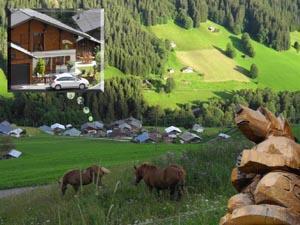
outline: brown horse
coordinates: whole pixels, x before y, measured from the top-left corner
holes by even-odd
[[[74,189],[76,193],[77,193],[80,186],[83,185],[87,185],[93,182],[97,185],[99,186],[103,185],[101,180],[103,176],[110,173],[108,169],[94,165],[93,165],[82,171],[80,170],[73,170],[66,173],[59,182],[61,187],[62,195],[64,195],[67,189],[68,184],[69,185],[73,186]]]
[[[184,169],[180,166],[176,165],[170,165],[164,169],[160,169],[153,165],[145,163],[138,167],[134,166],[135,172],[135,185],[138,185],[141,180],[143,179],[145,183],[148,187],[151,193],[153,188],[157,189],[158,196],[160,191],[161,190],[170,189],[170,196],[171,200],[175,200],[175,194],[177,194],[176,200],[180,200],[181,197],[184,191],[185,179],[186,173]]]

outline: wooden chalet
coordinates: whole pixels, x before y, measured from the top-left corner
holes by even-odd
[[[75,29],[43,13],[30,9],[18,9],[16,10],[12,10],[10,18],[10,25],[9,29],[10,35],[10,43],[9,47],[11,64],[11,68],[10,75],[11,85],[22,85],[34,83],[34,79],[37,75],[34,72],[37,62],[41,58],[45,59],[46,65],[46,74],[53,74],[66,72],[68,62],[76,62],[76,57],[81,51],[78,47],[78,39],[80,38],[95,45],[99,45],[101,41],[80,30]]]

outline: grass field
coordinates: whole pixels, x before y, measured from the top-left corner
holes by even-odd
[[[179,51],[176,55],[183,64],[191,67],[198,72],[203,75],[203,82],[221,82],[230,81],[249,82],[249,78],[239,71],[236,63],[232,60],[216,49],[203,49],[205,50],[183,51]]]
[[[191,149],[182,154],[176,154],[176,147],[172,147],[175,153],[164,154],[160,149],[158,154],[150,154],[156,156],[153,162],[157,165],[164,166],[171,163],[178,163],[184,166],[187,172],[187,186],[188,194],[179,202],[170,201],[167,193],[163,193],[159,200],[154,193],[151,194],[143,183],[136,187],[132,185],[133,173],[132,163],[113,167],[108,163],[103,163],[112,170],[111,174],[103,179],[104,186],[97,195],[94,185],[84,187],[79,197],[75,197],[72,189],[68,189],[66,197],[61,198],[57,184],[49,189],[39,189],[34,192],[1,200],[0,211],[0,224],[86,224],[136,224],[144,222],[157,225],[174,224],[193,224],[198,225],[217,224],[221,216],[225,213],[227,200],[234,192],[230,182],[230,171],[239,152],[244,148],[249,146],[249,142],[240,138],[230,141],[225,141],[221,144],[214,143],[199,145],[195,145],[196,149]],[[125,148],[126,144],[122,144],[123,147],[116,145],[114,149],[119,152],[113,156],[132,161],[136,158],[150,157],[145,151],[153,151],[152,144],[150,149],[146,145],[137,145],[144,156],[139,156],[135,153],[127,151],[127,155],[119,153]],[[33,171],[39,171],[38,167],[46,162],[42,159],[51,157],[41,154],[39,158],[42,162],[32,162],[31,174],[37,177],[41,175]],[[87,147],[85,149],[87,157],[82,156],[74,163],[82,166],[87,159],[92,151],[95,158],[97,154]],[[77,154],[76,147],[74,152],[69,158],[69,166],[74,159],[73,155]],[[57,161],[52,161],[53,170],[59,167]],[[38,140],[34,140],[30,146],[37,145]],[[70,149],[66,141],[64,149]],[[50,155],[54,155],[61,154],[55,151]],[[23,170],[19,169],[21,175]],[[77,141],[74,145],[79,145]]]
[[[89,165],[100,163],[107,167],[131,163],[146,160],[162,154],[168,151],[173,151],[177,152],[185,150],[189,148],[195,148],[194,146],[186,145],[170,145],[160,144],[156,145],[152,144],[138,145],[138,144],[100,140],[93,140],[82,138],[55,137],[46,135],[37,135],[39,136],[25,138],[16,140],[16,148],[23,152],[24,155],[18,160],[9,160],[1,161],[0,166],[0,189],[49,183],[54,182],[67,170],[74,168],[84,168]]]
[[[233,34],[228,31],[223,27],[209,21],[202,24],[200,28],[188,30],[183,29],[171,22],[167,24],[153,26],[148,29],[162,39],[168,39],[175,42],[177,46],[175,49],[176,53],[172,53],[167,64],[167,68],[172,67],[177,71],[172,75],[177,85],[175,89],[171,94],[157,93],[149,90],[145,92],[145,97],[150,104],[159,104],[165,107],[175,107],[179,104],[201,100],[206,100],[212,97],[228,97],[232,91],[242,89],[252,89],[269,87],[276,91],[285,90],[294,91],[300,89],[299,82],[300,84],[300,56],[294,48],[284,52],[278,52],[257,42],[252,41],[256,54],[255,58],[241,57],[244,55],[240,45],[240,37]],[[255,80],[250,80],[250,82],[238,82],[235,80],[247,80],[248,78],[238,71],[241,71],[246,74],[253,62],[259,67],[259,77]],[[193,66],[205,75],[202,80],[195,74],[184,74],[184,86],[182,82],[182,74],[179,70],[183,67],[188,65]],[[229,59],[225,60],[225,56],[220,56],[225,49],[228,42],[232,42],[237,52],[237,57],[233,60]],[[295,32],[291,34],[291,43],[300,39],[300,32]],[[213,33],[208,30],[209,25],[218,28],[219,32]],[[205,76],[209,78],[206,81]],[[223,82],[225,80],[229,81]]]

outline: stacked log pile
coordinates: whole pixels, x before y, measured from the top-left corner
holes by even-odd
[[[232,183],[235,188],[239,193],[228,200],[228,212],[220,221],[220,225],[300,225],[300,146],[293,135],[292,130],[287,120],[281,117],[276,117],[273,113],[262,107],[255,111],[241,105],[237,111],[235,121],[238,127],[247,138],[257,144],[251,149],[245,149],[240,156],[236,167],[232,171],[231,177]]]

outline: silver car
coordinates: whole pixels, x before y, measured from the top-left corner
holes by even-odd
[[[82,90],[86,89],[89,85],[89,81],[83,78],[76,77],[69,73],[62,73],[64,74],[55,75],[52,79],[50,83],[50,87],[56,90],[67,89],[72,89],[74,88]]]

